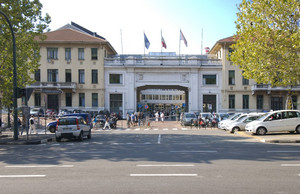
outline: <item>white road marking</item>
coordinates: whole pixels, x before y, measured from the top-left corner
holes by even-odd
[[[281,164],[281,166],[290,167],[298,167],[299,166],[300,168],[300,164]]]
[[[46,175],[0,175],[0,178],[35,178],[46,177]]]
[[[138,167],[192,167],[196,165],[191,165],[177,164],[172,165],[164,164],[158,165],[160,164],[156,165],[147,164],[143,165],[135,165]]]
[[[167,128],[163,128],[164,131],[167,131],[169,129]]]
[[[182,145],[197,145],[208,144],[206,143],[200,143],[194,142],[196,143],[177,143],[175,144]]]
[[[200,151],[194,150],[191,151],[187,150],[184,150],[180,151],[169,151],[172,153],[214,153],[218,151],[210,150],[198,150]]]
[[[135,177],[195,177],[199,175],[197,174],[130,174],[130,176]]]
[[[172,130],[178,130],[178,128],[172,128]]]
[[[136,128],[135,131],[139,131],[140,129],[141,128]]]
[[[97,151],[93,152],[65,152],[63,153],[70,154],[101,154],[110,153],[114,153],[111,151]]]
[[[12,166],[4,166],[7,168],[65,168],[74,167],[74,165],[35,165],[29,166],[31,165],[27,166],[29,165],[25,166],[19,165],[14,165]]]
[[[182,128],[182,130],[188,130],[188,128]]]
[[[150,128],[146,128],[143,130],[147,131],[151,129]]]
[[[159,134],[158,139],[158,144],[162,143],[161,142],[161,134]]]
[[[277,150],[278,151],[274,150],[276,151],[268,151],[266,152],[273,153],[299,153],[300,151],[295,151],[281,150],[283,151]]]

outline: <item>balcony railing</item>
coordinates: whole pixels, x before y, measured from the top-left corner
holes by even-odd
[[[105,58],[105,66],[121,66],[119,65],[126,66],[162,66],[160,65],[167,66],[212,66],[210,67],[217,66],[221,66],[223,62],[219,59],[211,59],[204,55],[190,56],[181,56],[183,57],[175,56],[145,56],[141,55],[135,56],[121,56],[117,55],[119,56],[114,56],[109,58]]]
[[[72,89],[74,93],[76,90],[77,84],[74,82],[35,82],[35,83],[31,85],[26,87],[26,88],[41,89],[55,89],[59,90],[66,89]]]
[[[253,94],[257,91],[265,91],[269,94],[273,91],[300,91],[300,85],[290,86],[284,86],[286,87],[278,86],[271,86],[271,84],[253,84],[251,90],[252,90],[252,94]]]

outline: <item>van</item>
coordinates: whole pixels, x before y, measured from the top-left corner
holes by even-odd
[[[270,112],[258,119],[247,124],[245,128],[246,132],[247,132],[259,135],[264,135],[269,132],[282,132],[286,131],[292,133],[296,132],[300,134],[300,112],[295,110],[278,110],[280,111],[276,111]]]

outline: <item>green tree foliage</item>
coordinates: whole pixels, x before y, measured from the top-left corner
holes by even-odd
[[[300,52],[300,41],[299,24],[300,16],[299,12],[300,8],[300,0],[243,0],[239,7],[239,11],[236,23],[237,33],[235,37],[236,43],[232,47],[234,50],[229,59],[236,65],[240,66],[242,71],[243,69],[245,78],[249,79],[253,79],[258,83],[269,83],[275,86],[300,85],[300,62],[299,58]]]
[[[34,73],[38,69],[40,57],[39,50],[39,44],[33,39],[37,36],[43,38],[42,33],[49,28],[48,27],[51,20],[49,14],[42,15],[41,8],[42,10],[42,4],[37,0],[1,0],[0,5],[0,9],[9,19],[12,25],[16,41],[16,52],[17,60],[16,58],[17,70],[17,83],[20,88],[32,83],[34,81],[30,78],[30,74]],[[12,37],[9,26],[3,15],[0,15],[0,89],[3,93],[2,105],[9,107],[12,103],[13,89],[13,70]]]

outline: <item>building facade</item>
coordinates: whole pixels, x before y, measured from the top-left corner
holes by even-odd
[[[210,52],[211,57],[222,60],[222,74],[223,79],[222,81],[223,85],[221,93],[222,93],[222,106],[221,110],[225,112],[236,112],[234,111],[243,112],[254,112],[287,109],[285,108],[299,109],[299,105],[298,100],[300,93],[300,86],[278,87],[273,87],[269,84],[258,84],[253,80],[248,80],[243,78],[242,73],[238,66],[234,65],[228,58],[233,50],[229,47],[234,43],[234,36],[226,38],[217,41],[213,47]]]
[[[149,55],[133,55],[131,56],[117,56],[106,58],[104,66],[105,68],[105,100],[105,108],[112,112],[118,112],[125,117],[126,113],[137,111],[147,111],[151,113],[154,111],[166,111],[170,112],[180,108],[181,110],[193,112],[216,112],[220,110],[221,106],[222,70],[221,59],[209,59],[207,55],[199,56],[188,56],[180,57],[175,55],[171,56],[167,55],[157,55],[153,56]]]
[[[32,77],[37,81],[27,88],[34,90],[28,103],[32,107],[42,107],[46,109],[54,109],[58,111],[62,109],[74,110],[79,109],[87,111],[93,111],[97,112],[104,109],[104,58],[110,55],[115,55],[116,52],[109,42],[102,37],[72,22],[57,30],[45,33],[47,39],[43,40],[39,40],[41,58],[40,63],[40,67]]]

